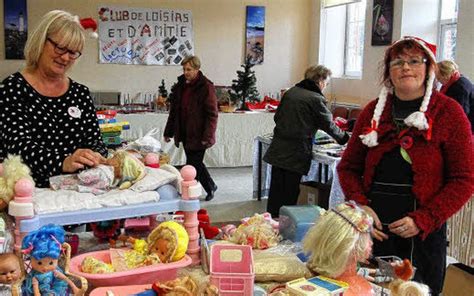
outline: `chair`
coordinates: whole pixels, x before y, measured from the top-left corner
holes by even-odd
[[[348,119],[349,111],[350,110],[346,107],[340,106],[336,106],[335,108],[334,106],[332,113],[334,118],[336,117],[340,117],[346,119]]]
[[[83,277],[72,274],[69,271],[71,248],[67,242],[62,244],[63,251],[58,261],[58,266],[62,268],[65,274],[79,289],[79,295],[85,295],[87,290],[88,286],[87,280]],[[26,278],[26,274],[31,268],[29,259],[27,255],[22,255],[21,260],[22,275],[20,279],[12,285],[12,296],[21,296],[22,294],[21,288],[23,283]]]
[[[357,119],[360,114],[362,111],[362,110],[358,108],[354,108],[349,111],[349,114],[347,119]]]

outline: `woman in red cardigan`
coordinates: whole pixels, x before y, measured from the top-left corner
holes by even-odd
[[[433,89],[436,65],[434,54],[435,46],[415,37],[406,37],[391,45],[385,53],[382,80],[384,85],[378,99],[369,103],[359,117],[347,148],[337,169],[346,199],[359,202],[374,219],[374,229],[372,233],[374,240],[373,252],[375,256],[392,255],[410,259],[416,268],[415,280],[428,284],[434,296],[441,292],[444,279],[446,258],[446,221],[468,201],[473,191],[473,149],[469,122],[458,103]]]

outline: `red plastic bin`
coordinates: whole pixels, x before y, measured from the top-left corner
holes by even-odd
[[[218,288],[220,296],[233,296],[237,295],[246,296],[252,296],[255,275],[254,271],[252,249],[250,246],[238,245],[215,244],[211,246],[210,271],[210,282]]]

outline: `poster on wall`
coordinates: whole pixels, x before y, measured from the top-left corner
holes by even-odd
[[[100,6],[98,11],[99,17],[99,57],[100,63],[155,65],[180,65],[183,58],[194,54],[192,14],[189,10],[136,8],[112,6]]]
[[[250,64],[263,64],[264,58],[264,40],[265,18],[265,7],[261,6],[247,6],[246,9],[246,57],[250,57]]]
[[[27,5],[26,0],[4,0],[4,27],[5,49],[5,59],[24,59],[24,49],[27,38]]]
[[[392,41],[393,21],[393,0],[374,0],[373,11],[373,15],[372,38],[371,45],[375,46],[382,45],[390,45]]]

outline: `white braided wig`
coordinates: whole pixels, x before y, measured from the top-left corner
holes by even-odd
[[[425,114],[427,110],[432,92],[435,75],[434,69],[430,69],[428,75],[425,94],[421,105],[419,111],[410,114],[404,121],[407,126],[415,127],[419,130],[428,130],[429,124]],[[384,86],[379,93],[378,99],[371,122],[373,128],[367,133],[359,136],[363,144],[369,147],[373,147],[378,145],[378,136],[377,129],[379,125],[380,118],[385,106],[388,94],[393,92],[393,88],[391,87]],[[392,45],[388,50],[400,42],[411,40],[416,42],[422,47],[426,54],[430,56],[435,62],[436,60],[434,54],[427,46],[424,40],[414,37],[408,36],[401,39],[392,44]]]

